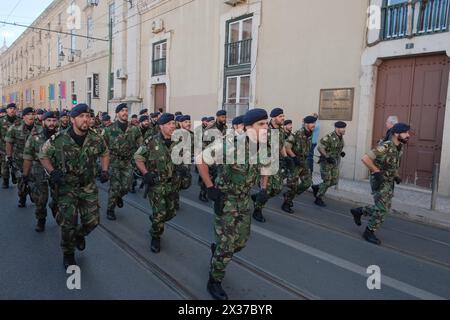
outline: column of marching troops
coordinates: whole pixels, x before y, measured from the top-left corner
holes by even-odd
[[[8,188],[10,181],[17,185],[20,208],[26,207],[27,194],[36,206],[37,232],[44,232],[47,214],[47,203],[61,230],[61,241],[64,268],[75,264],[75,249],[84,250],[86,246],[85,238],[99,223],[99,204],[96,178],[102,183],[110,182],[106,218],[116,220],[115,207],[124,207],[123,197],[129,192],[135,193],[139,177],[141,188],[145,187],[144,196],[148,196],[152,210],[151,223],[151,252],[160,252],[160,240],[164,230],[164,223],[175,217],[180,205],[178,193],[192,185],[192,164],[174,164],[171,157],[172,151],[178,142],[172,139],[177,128],[194,140],[190,115],[153,113],[149,116],[146,109],[142,110],[139,120],[135,114],[129,123],[127,104],[118,104],[114,123],[108,114],[95,117],[88,104],[80,104],[63,113],[38,111],[28,107],[21,110],[21,119],[17,115],[16,105],[12,103],[0,111],[0,145],[3,188]],[[314,186],[307,158],[312,146],[311,138],[317,119],[314,115],[305,117],[301,128],[293,133],[291,120],[286,120],[282,108],[276,108],[269,114],[263,109],[256,108],[232,120],[232,129],[228,131],[226,111],[220,109],[215,117],[203,117],[201,126],[194,129],[202,137],[203,151],[195,155],[200,188],[199,200],[205,202],[214,201],[215,219],[214,223],[215,241],[211,246],[210,270],[207,289],[215,299],[224,300],[228,298],[221,285],[226,267],[233,255],[244,248],[250,235],[251,201],[254,206],[252,217],[259,222],[265,222],[263,210],[268,200],[281,193],[285,181],[287,189],[281,209],[293,215],[293,199],[311,187],[318,206],[325,206],[323,198],[329,188],[338,182],[340,163],[345,154],[343,150],[346,122],[335,122],[335,130],[322,138],[318,146],[320,169],[323,182]],[[398,173],[403,145],[408,142],[410,126],[400,122],[388,131],[388,136],[361,159],[371,172],[370,181],[375,205],[350,210],[355,222],[360,227],[362,214],[370,217],[363,236],[370,243],[381,244],[374,233],[380,226],[390,208],[394,185],[401,182]],[[225,155],[227,143],[244,142],[246,154],[252,143],[263,143],[261,132],[267,132],[268,140],[272,134],[279,134],[279,151],[280,171],[269,175],[261,163],[250,163],[246,157],[244,163],[224,164],[216,163],[207,155],[222,148]],[[185,155],[194,160],[194,147]],[[216,136],[218,131],[220,139],[212,139],[207,136]],[[256,193],[251,194],[254,187],[259,187]],[[245,134],[252,131],[257,134]]]

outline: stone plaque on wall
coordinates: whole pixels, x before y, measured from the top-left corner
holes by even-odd
[[[354,96],[354,88],[343,88],[341,89],[323,89],[320,91],[320,95],[319,116],[320,120],[337,120],[352,121],[353,110]]]

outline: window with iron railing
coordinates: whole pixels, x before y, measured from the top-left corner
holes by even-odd
[[[233,67],[245,65],[251,63],[251,56],[252,34],[252,19],[251,17],[228,23],[228,35],[227,42],[225,45],[225,50],[226,56],[225,63],[225,67]]]
[[[382,15],[383,19],[382,28],[382,39],[387,40],[396,39],[418,35],[448,31],[449,22],[450,0],[385,0],[382,9]]]

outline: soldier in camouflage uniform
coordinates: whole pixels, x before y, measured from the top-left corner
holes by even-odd
[[[59,121],[59,131],[68,129],[70,126],[70,120],[68,112],[64,111],[63,111],[60,116]]]
[[[6,158],[6,144],[5,140],[8,129],[13,125],[19,125],[21,120],[16,116],[16,103],[11,103],[7,105],[6,112],[6,116],[0,119],[0,155],[1,161],[0,159],[1,170],[3,181],[3,188],[6,189],[9,187],[9,178],[11,174],[9,165]],[[15,180],[15,176],[13,176],[13,184],[18,183]]]
[[[135,114],[134,113],[131,117],[130,125],[134,127],[137,127],[139,125],[138,116]]]
[[[408,143],[410,136],[409,132],[410,126],[403,123],[397,123],[392,127],[390,140],[384,142],[376,147],[365,155],[362,160],[371,173],[370,178],[370,183],[374,200],[374,205],[352,209],[351,211],[356,225],[361,226],[361,215],[369,216],[369,221],[362,237],[367,241],[375,244],[380,245],[381,241],[376,237],[374,232],[380,227],[391,207],[392,199],[394,192],[394,183],[399,184],[402,182],[398,172],[403,151],[403,146]]]
[[[23,153],[26,142],[31,133],[32,129],[35,127],[34,120],[34,110],[28,106],[22,111],[23,121],[14,125],[9,128],[5,138],[6,146],[6,152],[9,164],[18,175],[18,184],[17,184],[19,200],[19,207],[23,209],[26,205],[26,197],[29,192],[28,187],[24,181],[22,176],[23,164]]]
[[[150,234],[152,238],[151,243],[151,251],[155,253],[160,252],[160,239],[164,231],[164,223],[170,220],[176,216],[175,202],[177,194],[177,188],[178,182],[174,164],[171,157],[172,150],[175,144],[172,141],[172,135],[175,129],[175,118],[173,114],[165,113],[160,118],[158,122],[161,132],[150,138],[147,138],[143,144],[137,151],[134,156],[137,168],[141,171],[145,185],[147,184],[145,198],[148,194],[151,208],[153,213],[151,219],[152,223]]]
[[[103,183],[108,181],[109,152],[103,137],[95,132],[88,126],[91,118],[87,104],[79,104],[72,109],[70,114],[72,126],[68,130],[59,132],[45,142],[39,155],[41,163],[50,175],[50,181],[55,187],[56,199],[58,208],[56,216],[56,221],[61,228],[61,245],[64,257],[63,262],[65,268],[76,263],[74,252],[76,247],[80,251],[86,248],[85,238],[99,223],[100,218],[99,214],[98,191],[95,181],[96,173],[95,161],[100,156],[102,172],[99,180]],[[79,219],[82,224],[77,224]]]
[[[150,124],[150,120],[148,116],[146,115],[141,115],[139,119],[139,128],[144,142],[144,137],[146,137],[149,129]],[[132,186],[130,192],[132,193],[136,193],[137,179],[140,178],[140,173],[135,164],[134,158],[134,156],[132,160],[133,174],[133,179]],[[141,184],[141,188],[143,188],[143,184]],[[146,108],[142,111],[147,110]]]
[[[188,149],[186,156],[181,151],[179,155],[182,160],[183,158],[183,163],[175,165],[175,171],[178,178],[179,183],[177,187],[177,197],[175,201],[175,207],[177,211],[179,208],[179,190],[187,190],[191,186],[192,182],[192,176],[191,169],[193,160],[194,152],[194,134],[191,130],[191,117],[188,115],[184,115],[179,118],[180,129],[176,131],[177,135],[180,135],[179,139],[180,141],[180,147],[184,147],[182,151]]]
[[[102,130],[106,128],[111,126],[112,125],[111,118],[108,114],[104,114],[106,115],[102,115],[102,123],[100,127],[101,129]]]
[[[232,122],[233,131],[235,135],[240,135],[244,133],[245,133],[245,128],[243,123],[244,117],[243,115],[239,116],[238,116],[233,119]]]
[[[6,116],[6,109],[4,108],[0,108],[0,120],[4,117]]]
[[[42,128],[43,116],[45,112],[43,109],[38,109],[36,112],[34,121],[35,127],[40,127],[37,129],[41,130]]]
[[[224,277],[226,267],[231,260],[234,254],[240,251],[244,248],[249,237],[251,220],[250,213],[250,190],[256,184],[259,177],[261,177],[260,185],[261,190],[258,194],[258,201],[264,203],[268,200],[267,191],[267,173],[263,169],[259,161],[250,162],[249,159],[259,159],[258,155],[250,155],[249,150],[256,149],[255,143],[263,143],[267,141],[258,141],[261,137],[259,133],[268,128],[267,120],[268,116],[266,111],[262,109],[252,109],[245,115],[244,122],[248,135],[239,135],[229,134],[223,139],[217,139],[204,150],[197,160],[199,172],[207,187],[208,196],[214,203],[215,218],[214,227],[216,243],[211,245],[212,256],[210,264],[210,271],[207,289],[214,298],[220,300],[226,300],[228,297],[221,284]],[[218,172],[215,182],[211,178],[208,165],[221,160],[219,158],[220,153],[227,158],[234,158],[234,163],[226,163],[218,167]],[[242,144],[246,145],[244,150],[238,146]],[[238,159],[244,160],[243,163],[236,160]]]
[[[202,149],[204,149],[210,144],[217,138],[223,139],[223,138],[227,133],[228,128],[226,124],[227,118],[226,116],[227,114],[225,110],[219,110],[216,114],[216,118],[214,122],[214,117],[208,118],[208,128],[204,131],[203,140],[203,144]],[[206,193],[206,187],[203,180],[199,182],[200,186],[200,190],[199,199],[204,202],[207,202]],[[213,181],[215,179],[218,169],[218,165],[212,164],[210,168],[209,172]]]
[[[290,135],[292,135],[293,127],[292,120],[285,120],[283,128],[284,130],[285,136],[284,138],[286,142]]]
[[[287,159],[286,149],[284,145],[284,133],[283,126],[285,118],[284,111],[280,108],[276,108],[272,110],[270,115],[271,119],[269,123],[268,140],[270,145],[271,141],[271,134],[278,134],[279,158],[281,166],[279,166],[280,170],[275,174],[271,175],[268,179],[267,193],[270,199],[276,196],[282,191],[283,186],[283,182],[284,176],[282,171],[285,166]],[[266,220],[262,213],[265,204],[261,203],[257,200],[257,194],[251,196],[254,203],[254,207],[253,218],[263,224]]]
[[[282,206],[282,210],[291,214],[294,213],[293,206],[293,201],[296,195],[300,195],[311,187],[312,183],[312,175],[307,160],[312,143],[312,135],[317,118],[310,116],[304,118],[303,122],[304,126],[289,137],[286,143],[286,149],[294,164],[293,169],[288,172],[287,183],[288,190],[284,195],[284,202]]]
[[[45,230],[45,226],[47,214],[47,205],[49,185],[46,173],[39,160],[38,156],[42,145],[56,133],[56,125],[57,121],[56,116],[53,112],[46,112],[42,118],[43,127],[34,127],[30,136],[27,140],[23,153],[24,164],[23,165],[23,179],[30,187],[31,196],[36,206],[35,214],[37,221],[37,225],[35,229],[38,232],[42,232]],[[56,204],[53,200],[50,206],[52,210],[54,217],[56,217]]]
[[[344,141],[343,137],[345,134],[347,124],[341,121],[335,122],[335,130],[321,139],[317,149],[321,155],[319,163],[320,163],[320,169],[323,182],[319,185],[314,185],[312,186],[314,197],[316,198],[314,203],[320,207],[324,207],[326,206],[322,198],[330,187],[337,185],[339,177],[339,167],[341,160],[346,155],[343,151],[344,145]]]
[[[162,115],[158,112],[157,112],[150,114],[150,122],[149,127],[144,137],[144,140],[155,135],[159,133],[159,127],[158,123],[159,117]]]
[[[110,151],[110,185],[108,199],[107,218],[110,220],[117,220],[114,211],[116,205],[120,208],[124,207],[122,198],[131,190],[133,180],[133,173],[132,160],[134,154],[143,141],[141,132],[138,126],[132,126],[128,121],[128,109],[127,104],[123,103],[116,106],[116,120],[113,125],[103,130],[102,135]]]

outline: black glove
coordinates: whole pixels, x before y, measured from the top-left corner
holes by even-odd
[[[256,195],[256,202],[260,204],[265,205],[269,199],[269,197],[266,190],[264,189],[263,189],[258,193]]]
[[[345,152],[341,152],[340,156],[343,158],[347,155],[346,154]]]
[[[143,180],[144,184],[152,186],[156,184],[156,180],[154,174],[148,172],[144,175]]]
[[[50,180],[54,185],[58,185],[58,186],[62,184],[63,183],[63,179],[64,175],[62,171],[57,169],[54,169],[50,174]]]
[[[379,171],[379,172],[372,173],[372,185],[373,191],[379,191],[380,188],[384,180],[383,176],[383,172]]]
[[[331,164],[336,165],[336,161],[335,159],[331,157],[327,157],[326,160],[329,164]]]
[[[176,172],[179,177],[183,178],[187,176],[188,175],[188,171],[187,171],[186,167],[182,166],[178,167],[177,166]]]
[[[13,167],[13,158],[9,156],[8,158],[7,156],[7,163],[8,167],[11,167],[9,168]]]
[[[109,180],[109,176],[108,171],[102,171],[100,175],[100,181],[103,185],[105,183]]]
[[[402,179],[400,177],[396,176],[394,179],[394,182],[398,185],[402,183]]]
[[[297,156],[295,157],[290,158],[292,159],[296,167],[297,166],[301,166],[302,164],[302,163],[298,157]]]
[[[288,170],[292,170],[293,169],[295,165],[294,160],[290,157],[283,157],[282,162],[283,160],[283,164],[282,167],[283,167]]]
[[[28,184],[30,180],[28,175],[24,176],[26,175],[23,175],[22,178],[23,183],[26,185]]]
[[[220,201],[223,196],[223,194],[218,188],[214,187],[209,187],[211,188],[207,188],[207,195],[209,199],[215,202]]]

